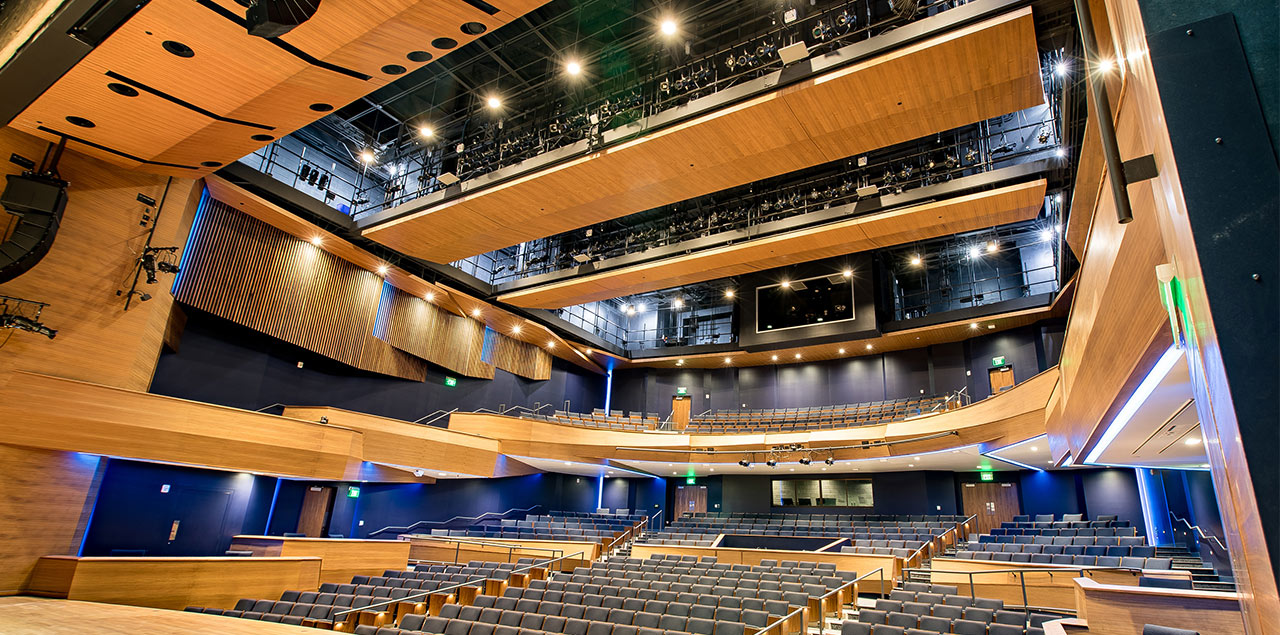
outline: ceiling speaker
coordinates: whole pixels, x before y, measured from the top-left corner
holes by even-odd
[[[250,3],[246,12],[247,30],[250,35],[266,38],[280,37],[311,18],[317,11],[321,0],[257,0]]]

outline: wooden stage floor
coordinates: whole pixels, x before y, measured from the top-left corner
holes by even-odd
[[[17,596],[0,598],[0,633],[7,635],[31,635],[57,633],[116,633],[136,635],[169,634],[175,633],[221,635],[231,634],[296,635],[315,634],[317,629],[274,623],[170,610],[97,603]]]

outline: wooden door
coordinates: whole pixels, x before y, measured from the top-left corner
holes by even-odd
[[[1011,367],[1007,366],[1000,368],[989,369],[990,388],[992,396],[998,394],[1004,390],[1014,386],[1014,375]]]
[[[706,486],[683,485],[677,487],[676,498],[676,513],[673,515],[677,518],[684,513],[703,512],[707,512],[707,490]]]
[[[689,422],[691,415],[691,398],[687,396],[675,396],[672,401],[672,418],[673,428],[677,430],[684,430]]]
[[[305,493],[298,521],[297,532],[302,533],[309,537],[325,537],[323,533],[331,510],[336,488],[312,486]]]
[[[1011,521],[1019,512],[1018,489],[1016,483],[984,482],[962,484],[962,498],[963,510],[966,515],[977,515],[970,527],[971,533],[990,533],[991,529],[1000,527],[1002,522]]]

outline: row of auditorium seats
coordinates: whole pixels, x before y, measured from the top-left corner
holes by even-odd
[[[1038,538],[1111,538],[1130,539],[1137,536],[1136,528],[1126,526],[1124,527],[1092,528],[1040,529],[1008,529],[996,528],[992,529],[990,534],[980,534],[993,538],[979,541],[1002,542],[1018,542],[1024,538],[1033,543]]]
[[[891,547],[851,546],[845,546],[840,548],[840,553],[871,555],[888,555],[904,559],[911,558],[915,553],[921,549],[924,543],[914,548],[902,547],[895,548]]]
[[[780,409],[724,410],[693,417],[687,430],[703,433],[736,433],[780,430],[831,429],[888,423],[927,413],[946,400],[940,397],[913,397],[895,400],[831,406]]]
[[[1060,519],[1055,520],[1054,514],[1040,514],[1033,517],[1029,515],[1016,515],[1013,521],[1005,521],[1001,523],[1001,528],[1071,528],[1129,526],[1129,520],[1120,521],[1116,515],[1100,515],[1093,520],[1086,520],[1083,514],[1063,514]]]
[[[1172,562],[1171,558],[1143,557],[1101,556],[1081,554],[1059,554],[1016,552],[993,552],[960,550],[954,556],[959,559],[1002,561],[1017,563],[1054,564],[1074,566],[1107,567],[1164,570],[1171,569]]]
[[[942,633],[955,633],[963,635],[1043,635],[1043,622],[1057,618],[1053,615],[1005,609],[1001,600],[968,597],[957,594],[955,586],[908,583],[891,592],[889,598],[876,600],[875,608],[860,608],[855,620],[847,620],[842,623],[841,635],[920,635]]]
[[[564,425],[626,431],[640,431],[656,428],[659,424],[656,416],[643,417],[641,413],[633,412],[627,417],[610,415],[577,413],[556,410],[552,415],[543,415],[534,413],[524,414],[520,418]]]
[[[814,521],[868,524],[873,525],[879,522],[897,523],[908,522],[964,522],[968,517],[963,515],[945,514],[818,514],[775,513],[771,512],[685,512],[679,517],[699,519],[734,518],[780,520],[784,522],[797,521]]]
[[[1068,544],[990,543],[969,543],[961,548],[971,551],[1007,552],[1012,553],[1039,553],[1076,555],[1153,557],[1157,554],[1155,547],[1147,545],[1121,545],[1082,543]]]

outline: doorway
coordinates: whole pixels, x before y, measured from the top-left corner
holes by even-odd
[[[1011,365],[999,368],[993,368],[989,370],[990,390],[992,395],[998,394],[1014,386],[1014,375]]]
[[[689,422],[691,417],[691,398],[688,396],[675,396],[672,400],[672,414],[671,419],[674,430],[684,430]]]
[[[677,487],[676,496],[676,511],[675,518],[685,513],[705,513],[707,510],[707,490],[706,486],[692,486],[686,485]]]
[[[297,526],[297,532],[310,537],[325,537],[325,531],[330,515],[336,491],[334,487],[311,486],[305,491]]]
[[[962,504],[965,515],[976,515],[969,533],[990,533],[991,529],[1000,527],[1003,522],[1011,521],[1019,512],[1019,497],[1017,483],[980,482],[978,483],[962,483]]]
[[[229,490],[217,490],[179,487],[174,489],[169,499],[170,522],[163,529],[168,533],[162,556],[198,556],[221,555],[229,541],[222,530],[233,493]]]

